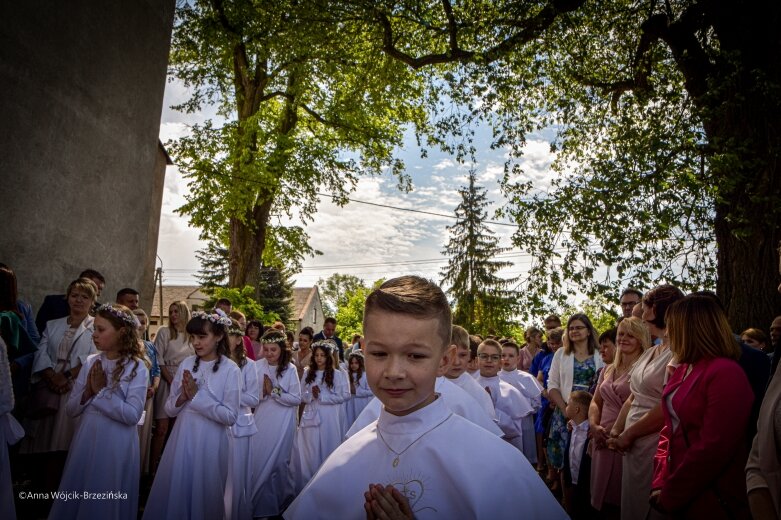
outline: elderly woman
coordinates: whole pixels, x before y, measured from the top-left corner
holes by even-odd
[[[69,285],[66,296],[70,309],[68,316],[47,322],[44,332],[33,362],[32,375],[33,389],[30,412],[35,416],[27,425],[27,435],[19,452],[32,454],[36,453],[45,454],[43,467],[47,481],[46,485],[52,484],[49,489],[57,489],[69,447],[76,428],[76,421],[66,413],[66,404],[75,379],[88,356],[96,352],[92,339],[94,317],[88,315],[96,300],[98,288],[90,278],[79,278]],[[56,394],[56,400],[50,394]]]
[[[642,318],[651,336],[662,339],[660,343],[646,350],[637,362],[630,376],[630,394],[613,426],[608,444],[612,448],[624,453],[622,469],[621,502],[621,518],[628,520],[648,517],[650,506],[648,499],[653,475],[653,462],[664,421],[661,408],[661,396],[668,377],[668,367],[673,356],[667,341],[665,315],[669,307],[684,296],[680,290],[670,285],[661,285],[645,293],[642,303]]]

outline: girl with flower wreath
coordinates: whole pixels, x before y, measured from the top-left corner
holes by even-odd
[[[343,436],[343,412],[341,404],[350,397],[349,386],[346,376],[334,363],[333,353],[337,345],[331,340],[319,340],[312,345],[312,354],[309,366],[305,368],[301,381],[303,402],[306,403],[295,438],[291,460],[291,473],[294,493],[298,494],[312,477],[323,462],[341,443]]]
[[[239,413],[237,421],[231,428],[231,447],[230,478],[226,493],[226,512],[230,511],[229,518],[237,520],[252,518],[252,475],[253,471],[251,452],[252,439],[258,432],[252,409],[258,406],[260,389],[254,361],[247,356],[244,339],[244,332],[237,320],[232,319],[232,324],[229,330],[229,357],[240,367],[242,378],[242,384]]]
[[[263,349],[263,356],[255,364],[261,391],[260,403],[255,410],[255,422],[259,431],[251,440],[252,466],[254,470],[252,482],[252,496],[254,517],[275,517],[282,513],[282,505],[288,493],[289,469],[293,441],[295,436],[298,406],[301,402],[301,388],[296,367],[292,362],[293,354],[286,341],[286,335],[277,329],[269,329],[260,339]]]
[[[143,519],[180,518],[213,520],[227,517],[224,498],[229,472],[230,448],[230,428],[236,423],[240,408],[241,370],[228,356],[228,330],[232,321],[221,311],[215,310],[213,314],[196,312],[187,324],[186,330],[191,337],[195,355],[187,358],[180,364],[173,381],[165,408],[169,416],[177,418],[163,454],[143,515]]]
[[[55,500],[49,518],[108,518],[132,520],[137,517],[140,468],[139,438],[136,428],[144,410],[147,389],[148,369],[137,333],[138,321],[130,309],[118,304],[105,304],[98,308],[94,321],[93,341],[100,353],[89,356],[78,376],[67,401],[66,410],[71,417],[80,417],[79,425],[71,444],[60,486],[60,492],[70,494],[68,500]],[[93,499],[86,493],[98,493],[101,499]]]
[[[365,370],[365,364],[364,355],[360,352],[352,352],[348,358],[349,380],[351,397],[347,404],[346,410],[347,414],[346,420],[348,429],[373,397],[374,395],[368,385]]]

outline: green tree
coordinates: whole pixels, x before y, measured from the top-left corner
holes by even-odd
[[[196,252],[196,256],[201,266],[197,275],[198,282],[203,288],[212,289],[218,287],[226,287],[228,280],[228,249],[215,240],[209,240],[207,247]]]
[[[475,150],[467,129],[477,119],[490,122],[495,130],[493,145],[511,151],[503,184],[511,203],[503,211],[519,223],[514,243],[534,255],[531,275],[523,288],[524,311],[537,312],[551,299],[560,304],[578,289],[593,297],[603,293],[615,299],[621,287],[670,281],[688,289],[715,285],[735,329],[768,322],[781,305],[777,290],[778,243],[781,238],[781,161],[781,45],[776,26],[781,16],[781,3],[753,1],[740,3],[686,0],[656,1],[608,0],[596,3],[583,0],[500,1],[474,0],[454,3],[447,0],[438,3],[358,2],[376,45],[411,69],[433,78],[428,95],[434,100],[450,99],[465,108],[456,111],[446,104],[431,104],[440,140],[464,156]],[[551,187],[523,181],[518,163],[528,133],[551,126],[557,132],[552,145],[558,155]]]
[[[491,329],[500,331],[508,327],[510,319],[514,313],[515,294],[507,289],[514,280],[500,278],[497,273],[502,269],[512,266],[511,262],[495,260],[496,256],[508,249],[500,247],[494,233],[485,223],[487,216],[486,208],[488,204],[485,189],[475,185],[475,170],[470,170],[468,179],[469,185],[459,190],[462,200],[455,210],[457,222],[448,228],[451,238],[442,253],[448,257],[448,264],[441,272],[441,284],[449,286],[447,292],[456,303],[452,321],[474,333],[484,333]]]
[[[350,341],[355,333],[363,335],[363,324],[364,306],[366,298],[372,289],[363,286],[359,286],[350,291],[345,297],[343,304],[339,307],[335,314],[338,326],[338,332],[340,337],[346,341]]]
[[[344,306],[349,298],[357,289],[365,287],[364,281],[357,276],[346,274],[335,273],[325,279],[319,279],[317,283],[320,289],[321,296],[328,315],[333,316],[336,314],[337,310]]]
[[[261,286],[261,265],[274,265],[281,261],[295,270],[306,255],[316,253],[309,245],[307,235],[300,226],[282,226],[280,218],[297,210],[304,221],[313,219],[320,190],[328,190],[338,203],[343,203],[359,177],[388,171],[397,176],[401,187],[409,187],[401,164],[391,152],[401,144],[405,125],[425,125],[426,119],[421,100],[419,80],[402,66],[365,40],[354,19],[338,10],[294,0],[274,2],[201,0],[181,4],[176,11],[169,74],[191,88],[191,99],[174,108],[187,112],[199,111],[206,102],[216,104],[224,123],[211,120],[193,126],[189,135],[169,145],[182,174],[189,180],[190,194],[179,212],[188,216],[192,224],[202,229],[202,238],[227,237],[229,286]]]
[[[216,301],[222,298],[226,298],[231,301],[233,309],[241,312],[246,316],[248,320],[255,319],[265,323],[272,323],[280,319],[278,314],[274,312],[266,312],[260,304],[255,299],[255,289],[249,285],[242,288],[231,288],[215,287],[211,293],[211,297],[205,304],[205,309],[210,309],[214,308]]]
[[[258,302],[266,312],[275,314],[278,320],[288,324],[293,318],[292,301],[292,283],[288,272],[283,268],[279,268],[272,266],[261,266],[260,287],[257,292],[260,296]]]

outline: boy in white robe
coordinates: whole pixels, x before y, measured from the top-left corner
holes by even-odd
[[[499,427],[494,413],[489,413],[482,403],[478,402],[468,393],[444,376],[439,376],[435,384],[435,392],[440,395],[446,406],[456,414],[500,437],[504,434]],[[383,403],[375,396],[362,411],[353,423],[345,435],[345,439],[350,438],[364,428],[373,423],[379,418]]]
[[[480,386],[484,388],[493,401],[500,427],[503,431],[505,439],[523,453],[523,436],[522,421],[524,417],[533,413],[533,409],[527,399],[515,388],[510,384],[501,380],[498,376],[501,359],[501,345],[494,340],[489,339],[481,343],[478,350],[478,357],[480,369],[480,376],[476,379]]]
[[[523,451],[530,463],[536,464],[538,460],[537,455],[536,436],[534,420],[534,414],[541,408],[541,394],[542,388],[537,379],[528,372],[517,369],[519,358],[519,346],[511,341],[502,345],[501,369],[498,374],[499,378],[515,387],[530,402],[534,412],[522,418],[523,444]]]
[[[326,461],[283,516],[289,520],[327,518],[352,519],[403,515],[408,518],[516,518],[563,519],[567,516],[523,456],[496,436],[453,413],[435,393],[436,378],[444,373],[454,352],[450,345],[451,311],[446,297],[439,287],[419,277],[406,276],[387,281],[367,297],[364,318],[366,370],[369,385],[383,405],[378,421],[359,432],[341,445]]]
[[[456,346],[456,353],[453,361],[449,369],[446,374],[447,379],[460,387],[478,402],[492,419],[498,424],[494,407],[493,402],[487,392],[476,381],[474,377],[470,376],[467,372],[467,367],[471,359],[471,355],[469,345],[469,335],[465,328],[455,325],[452,328],[452,335],[451,344]]]

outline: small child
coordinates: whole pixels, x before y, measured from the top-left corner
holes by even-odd
[[[565,411],[565,416],[568,420],[568,426],[571,430],[565,454],[564,466],[562,475],[564,486],[564,505],[573,520],[591,518],[596,518],[595,510],[591,507],[590,490],[591,458],[588,452],[589,441],[588,437],[589,431],[588,410],[593,396],[585,391],[579,390],[571,392]]]
[[[452,337],[451,342],[456,348],[456,353],[448,371],[445,375],[452,382],[460,387],[476,400],[493,420],[498,423],[494,406],[490,396],[477,382],[475,378],[468,374],[467,368],[471,360],[470,339],[468,332],[462,327],[454,325],[451,332]]]
[[[165,408],[170,417],[177,417],[170,437],[167,443],[144,510],[143,518],[153,520],[161,518],[222,518],[231,515],[225,509],[225,484],[229,476],[230,445],[230,427],[236,423],[240,407],[242,370],[228,358],[228,330],[232,321],[218,308],[214,313],[194,312],[186,327],[196,354],[181,361],[174,378]]]
[[[336,344],[331,340],[318,340],[313,344],[310,364],[304,371],[301,381],[302,401],[306,403],[294,441],[290,467],[294,493],[300,492],[325,460],[340,444],[344,436],[341,404],[349,397],[349,385],[345,376],[338,366],[334,366]]]
[[[489,339],[482,342],[478,348],[478,355],[480,374],[476,380],[480,386],[484,388],[490,396],[494,404],[499,425],[503,431],[505,439],[523,453],[523,437],[522,420],[533,413],[533,408],[527,399],[515,388],[510,384],[502,380],[497,376],[500,369],[502,347],[497,341]]]
[[[231,450],[230,473],[231,477],[226,490],[226,512],[230,511],[230,519],[252,519],[252,472],[251,459],[252,437],[256,435],[258,430],[254,420],[252,409],[258,406],[260,393],[258,377],[254,361],[247,356],[246,343],[243,329],[237,320],[233,318],[229,333],[229,358],[237,364],[241,370],[242,380],[239,415],[236,422],[230,429],[231,434],[230,438]]]
[[[366,371],[369,385],[382,404],[380,418],[343,443],[328,459],[284,514],[286,519],[323,518],[355,519],[397,517],[401,514],[423,520],[434,518],[516,518],[522,506],[524,519],[564,519],[566,515],[523,456],[494,435],[452,412],[435,391],[437,376],[445,372],[455,351],[450,345],[451,311],[447,297],[434,283],[416,276],[405,276],[386,281],[366,298],[364,316]]]
[[[350,390],[352,397],[346,404],[346,421],[348,429],[369,402],[374,395],[368,385],[365,370],[365,363],[363,354],[359,351],[354,351],[349,355],[348,359]]]
[[[93,341],[100,353],[88,356],[67,401],[67,414],[81,421],[71,444],[59,490],[63,492],[77,494],[75,499],[54,501],[49,518],[118,518],[130,520],[137,518],[140,470],[139,440],[137,426],[144,409],[148,379],[148,370],[142,345],[137,336],[138,321],[131,310],[121,305],[105,304],[98,308],[94,323]],[[111,492],[109,499],[91,500],[84,493],[102,493]]]
[[[523,452],[531,464],[538,463],[535,427],[535,413],[540,409],[542,387],[536,378],[526,371],[517,369],[520,353],[520,348],[516,343],[509,341],[502,344],[502,368],[499,372],[499,378],[513,385],[528,400],[534,412],[522,418],[523,444]]]
[[[258,433],[252,437],[252,458],[253,476],[252,497],[254,513],[253,517],[274,517],[280,514],[283,502],[288,494],[289,476],[289,465],[296,428],[297,411],[301,401],[301,388],[296,368],[292,361],[294,354],[287,344],[285,335],[276,329],[269,329],[260,340],[263,350],[262,358],[255,363],[261,389],[260,402],[255,411],[255,416]]]

